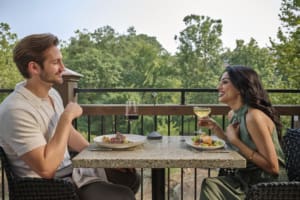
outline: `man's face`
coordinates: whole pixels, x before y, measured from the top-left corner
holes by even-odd
[[[45,60],[43,64],[43,68],[41,71],[40,75],[40,79],[45,82],[53,84],[59,84],[63,83],[62,72],[63,72],[65,68],[62,59],[62,55],[60,51],[56,46],[52,46],[44,52]]]

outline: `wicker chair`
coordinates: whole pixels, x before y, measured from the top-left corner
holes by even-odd
[[[76,189],[73,184],[69,182],[62,179],[56,179],[58,178],[51,179],[37,178],[23,177],[19,177],[14,174],[11,167],[4,150],[0,146],[0,155],[2,163],[2,167],[5,171],[8,183],[9,196],[9,200],[80,200],[76,193]]]
[[[283,139],[283,145],[286,158],[286,167],[289,181],[283,182],[273,182],[259,183],[251,186],[246,196],[246,200],[299,200],[300,198],[300,155],[300,129],[289,129]],[[220,169],[219,176],[233,173],[235,171],[232,169]]]

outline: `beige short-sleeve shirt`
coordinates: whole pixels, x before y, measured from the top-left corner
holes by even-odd
[[[57,123],[64,109],[62,101],[60,96],[56,90],[52,88],[49,92],[49,95],[53,101],[55,110],[47,100],[38,97],[24,87],[25,82],[22,82],[17,85],[15,89],[0,105],[0,145],[2,146],[8,157],[16,174],[20,176],[38,177],[38,175],[22,160],[19,157],[32,150],[46,144],[53,135],[55,131]],[[66,148],[64,159],[58,169],[61,169],[71,164],[70,156]]]

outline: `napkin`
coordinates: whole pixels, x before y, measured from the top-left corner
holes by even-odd
[[[104,169],[102,168],[75,168],[73,169],[72,178],[78,188],[91,183],[101,181],[108,182],[106,174]]]

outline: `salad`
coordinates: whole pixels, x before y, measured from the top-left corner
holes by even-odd
[[[213,139],[212,137],[206,134],[202,134],[198,135],[192,137],[193,144],[197,146],[208,147],[216,147],[224,145],[222,144],[224,143],[220,140]]]

